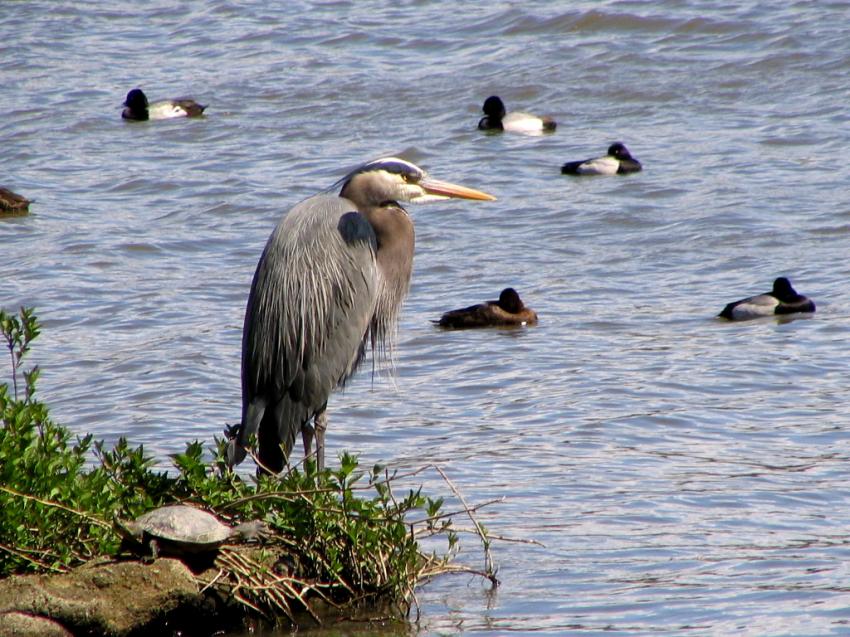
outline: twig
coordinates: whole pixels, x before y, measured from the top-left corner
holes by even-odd
[[[376,481],[374,484],[390,483],[390,482],[417,476],[433,466],[429,464],[417,469],[411,470],[406,473],[398,473],[397,469],[393,471],[393,475],[385,477],[385,479],[381,481]],[[385,474],[387,474],[387,470],[385,467]]]
[[[545,544],[537,540],[521,538],[515,538],[492,534],[488,530],[487,535],[488,540],[493,541],[497,541],[535,545],[545,548]],[[474,529],[462,528],[452,526],[451,528],[443,529],[435,529],[433,535],[437,535],[444,532],[451,531],[458,534],[465,533],[478,535],[478,531]],[[419,537],[432,537],[429,534],[429,529],[422,529],[419,533]]]
[[[3,544],[0,544],[0,550],[5,551],[10,554],[14,555],[36,566],[47,570],[51,570],[58,573],[67,573],[70,569],[63,567],[57,567],[29,556],[25,552]]]
[[[83,512],[61,504],[26,494],[4,486],[0,486],[0,490],[15,496],[28,500],[37,502],[43,505],[60,509],[78,516],[97,526],[107,529],[112,529],[111,525],[99,519],[89,515]]]
[[[204,585],[200,592],[203,593],[207,590],[215,585],[218,580],[222,578],[225,574],[225,570],[220,568],[215,577]]]
[[[11,332],[4,332],[5,340],[7,341],[7,345],[11,358],[14,400],[17,401],[18,399],[17,374],[18,362],[15,357],[14,346],[14,341]]]
[[[233,596],[254,610],[258,610],[257,605],[247,600],[241,591],[248,593],[251,597],[264,599],[268,605],[283,612],[291,622],[295,623],[290,600],[297,600],[318,625],[323,624],[305,596],[312,591],[327,601],[330,601],[317,586],[293,577],[273,575],[264,565],[235,551],[222,550],[219,555],[219,562],[236,580],[234,587]]]
[[[414,526],[436,521],[442,519],[450,518],[461,513],[469,513],[470,511],[474,512],[487,506],[504,502],[505,498],[501,497],[458,510],[445,513],[441,513],[437,515],[426,518],[419,519],[408,523]]]
[[[276,498],[291,501],[301,496],[337,492],[337,488],[318,488],[300,491],[277,491],[252,494],[227,503],[220,506],[217,510],[222,511],[253,501]],[[402,474],[395,473],[382,480],[371,482],[367,485],[359,486],[351,484],[346,487],[351,491],[372,491],[375,485],[389,484],[393,481],[416,476],[434,465],[427,465],[418,469]],[[248,453],[259,467],[264,468],[254,453],[248,449]],[[287,473],[280,476],[283,480],[294,468],[290,467]]]
[[[496,577],[490,550],[490,541],[488,540],[485,532],[475,517],[473,512],[466,502],[464,497],[445,473],[439,466],[435,465],[435,469],[443,478],[455,495],[460,501],[478,533],[483,545],[485,553],[485,572],[484,576],[492,582],[494,586],[499,586],[499,581]]]
[[[432,571],[424,570],[419,573],[420,577],[430,579],[439,575],[450,574],[468,574],[478,576],[492,581],[496,578],[492,573],[483,571],[462,565],[458,565],[444,564]],[[493,585],[498,586],[498,580],[496,580]]]

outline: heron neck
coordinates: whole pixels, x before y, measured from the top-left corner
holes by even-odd
[[[379,269],[384,277],[389,281],[403,288],[402,296],[406,293],[411,275],[415,242],[415,234],[413,222],[407,212],[400,206],[396,204],[382,206],[378,206],[366,209],[364,214],[374,230],[377,241],[377,253],[376,257]]]
[[[408,292],[412,269],[415,240],[414,224],[406,211],[396,204],[385,206],[375,206],[361,211],[370,223],[375,233],[377,241],[376,261],[380,282],[372,328],[373,342],[378,346],[379,352],[385,346],[391,350],[393,337],[401,305]]]

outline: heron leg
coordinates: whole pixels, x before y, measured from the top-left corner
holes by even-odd
[[[325,432],[327,428],[327,420],[326,411],[324,409],[315,416],[314,421],[316,444],[316,449],[317,467],[319,471],[323,471],[325,464]]]
[[[305,459],[309,458],[312,452],[312,446],[314,435],[314,425],[309,421],[302,425],[301,431],[304,450],[304,455]]]

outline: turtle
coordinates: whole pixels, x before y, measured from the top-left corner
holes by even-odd
[[[189,505],[178,504],[163,506],[152,510],[131,521],[116,520],[116,529],[123,539],[122,547],[147,557],[151,562],[161,555],[168,555],[176,557],[213,553],[228,541],[244,541],[255,540],[269,531],[267,525],[259,520],[246,522],[233,527],[227,525],[210,513]]]

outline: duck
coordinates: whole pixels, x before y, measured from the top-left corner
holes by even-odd
[[[206,107],[189,98],[184,98],[169,100],[162,100],[150,103],[144,92],[138,87],[128,92],[126,99],[123,105],[122,118],[135,121],[157,120],[184,117],[197,117],[202,115]]]
[[[640,162],[634,158],[624,144],[620,142],[615,142],[609,146],[606,156],[578,161],[566,162],[561,169],[561,173],[571,175],[609,175],[634,173],[643,170]]]
[[[540,117],[522,112],[515,112],[507,113],[503,101],[497,96],[490,96],[485,101],[482,108],[485,115],[478,123],[478,130],[491,130],[527,133],[537,133],[555,131],[557,124],[551,117]]]
[[[746,298],[727,304],[718,316],[730,320],[742,320],[775,315],[785,315],[797,313],[814,313],[816,308],[815,303],[807,297],[795,291],[788,278],[780,277],[774,280],[772,291],[766,293]]]
[[[469,328],[499,326],[518,326],[533,325],[538,322],[538,317],[535,311],[525,306],[514,288],[508,288],[502,289],[498,301],[491,301],[444,313],[439,320],[433,322],[441,327],[450,328]]]
[[[11,190],[4,187],[0,187],[0,213],[11,214],[26,214],[29,210],[29,205],[31,201],[25,197],[16,193]]]

